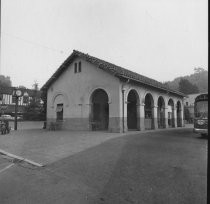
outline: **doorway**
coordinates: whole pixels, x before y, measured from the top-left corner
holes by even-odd
[[[128,130],[133,130],[131,129],[136,130],[137,128],[137,99],[136,92],[133,90],[131,90],[128,95],[127,100],[127,124]]]
[[[92,107],[91,110],[91,119],[90,121],[92,130],[108,130],[109,118],[109,111],[108,96],[106,92],[102,89],[97,89],[92,93],[91,100]]]

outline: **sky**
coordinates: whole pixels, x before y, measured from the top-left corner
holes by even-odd
[[[193,74],[194,67],[201,67],[208,70],[208,0],[92,0],[1,0],[1,59],[0,74],[10,76],[13,86],[17,86],[21,85],[31,89],[34,82],[38,82],[40,89],[67,57],[71,54],[74,49],[102,59],[161,82],[172,80],[177,77]]]

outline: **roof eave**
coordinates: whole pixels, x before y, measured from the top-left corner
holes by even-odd
[[[140,81],[141,80],[138,80],[128,77],[121,75],[117,74],[114,76],[121,78],[123,78],[131,80],[139,83],[144,84],[148,86],[150,86],[160,90],[164,90],[164,91],[178,95],[184,97],[188,96],[180,92],[174,90],[170,90],[166,88],[158,87],[148,83]]]
[[[42,87],[40,90],[43,91],[45,91],[49,89],[49,88],[52,84],[62,72],[64,72],[73,59],[77,56],[75,52],[73,52],[61,65],[54,73],[50,78]]]

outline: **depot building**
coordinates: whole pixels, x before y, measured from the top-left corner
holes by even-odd
[[[150,78],[141,75],[121,67],[81,52],[74,50],[72,54],[68,57],[52,76],[45,84],[42,88],[42,91],[46,92],[47,98],[47,128],[50,124],[58,122],[62,124],[62,129],[77,130],[106,130],[112,132],[125,132],[129,130],[138,130],[183,127],[183,100],[185,96],[183,93],[170,89],[159,82]]]

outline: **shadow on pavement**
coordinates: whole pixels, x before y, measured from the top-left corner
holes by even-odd
[[[75,180],[82,185],[88,187],[93,194],[86,195],[90,198],[85,202],[90,204],[95,203],[141,203],[145,204],[156,203],[205,203],[206,193],[206,172],[205,159],[203,156],[203,149],[204,143],[196,142],[195,138],[191,136],[191,131],[182,131],[183,138],[179,130],[174,136],[173,132],[147,133],[140,135],[129,135],[119,138],[112,139],[92,148],[86,150],[54,163],[48,166],[48,168],[73,180]]]
[[[207,139],[208,141],[208,135],[201,135],[197,138],[200,139]]]

